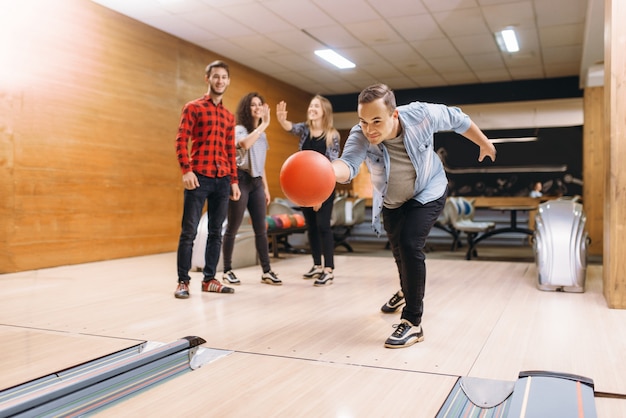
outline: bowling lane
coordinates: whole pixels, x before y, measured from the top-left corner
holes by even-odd
[[[0,389],[8,388],[85,362],[138,344],[142,342],[135,340],[103,337],[90,335],[16,327],[0,325],[0,338],[2,349],[2,355],[0,359]]]

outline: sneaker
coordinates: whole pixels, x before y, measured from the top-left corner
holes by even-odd
[[[303,274],[303,278],[306,279],[317,279],[323,274],[323,270],[321,265],[314,265],[307,273]]]
[[[282,285],[282,282],[272,270],[262,274],[261,282],[264,283],[272,285]]]
[[[421,325],[416,326],[412,324],[407,320],[403,319],[400,324],[393,325],[396,329],[392,334],[385,342],[384,346],[387,348],[402,348],[407,347],[424,340],[423,331]]]
[[[332,272],[323,272],[323,274],[316,279],[314,283],[314,286],[320,287],[332,284],[333,282],[334,277]]]
[[[223,274],[222,281],[227,284],[234,285],[240,285],[241,283],[232,270],[229,270]]]
[[[381,308],[381,311],[385,313],[394,313],[402,306],[406,303],[402,290],[400,290],[391,297],[389,301],[384,304]]]
[[[234,293],[234,289],[230,287],[224,286],[217,280],[213,278],[207,281],[202,281],[202,292],[228,293]]]
[[[174,295],[176,299],[177,298],[184,299],[189,298],[189,287],[188,283],[183,282],[179,282],[176,290]]]

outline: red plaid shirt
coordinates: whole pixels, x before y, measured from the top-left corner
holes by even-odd
[[[231,184],[238,183],[234,134],[235,122],[234,115],[224,107],[222,103],[215,105],[208,94],[190,102],[183,107],[178,133],[176,139],[176,147],[177,157],[182,170],[183,174],[192,171],[208,177],[220,177],[231,176]],[[191,155],[189,155],[188,144],[191,139]]]

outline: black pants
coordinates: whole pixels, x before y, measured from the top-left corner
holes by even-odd
[[[442,197],[424,205],[412,199],[406,202],[400,207],[396,209],[383,208],[383,217],[384,227],[387,234],[400,277],[401,288],[405,296],[406,304],[402,312],[401,318],[409,321],[415,325],[420,325],[423,312],[423,300],[425,292],[426,271],[424,250],[426,239],[432,227],[443,210],[447,192]]]
[[[331,222],[334,198],[336,197],[334,191],[328,199],[324,202],[319,210],[315,211],[309,207],[301,208],[306,221],[308,229],[307,230],[310,247],[314,264],[334,269],[334,239],[331,227]],[[324,262],[322,264],[322,254],[324,258]]]
[[[223,239],[223,261],[224,273],[232,269],[232,261],[236,236],[242,223],[245,211],[247,208],[251,219],[255,237],[255,246],[261,265],[263,272],[267,272],[271,270],[270,265],[266,221],[266,199],[264,186],[262,177],[251,177],[249,173],[238,169],[239,186],[241,193],[240,199],[236,201],[230,199],[228,210],[228,224]]]

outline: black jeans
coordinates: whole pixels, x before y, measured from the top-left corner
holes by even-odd
[[[412,199],[406,202],[400,207],[396,209],[383,208],[383,217],[384,227],[387,234],[400,277],[401,288],[405,296],[406,304],[402,312],[401,318],[409,321],[415,325],[420,325],[423,312],[423,300],[425,292],[426,271],[424,250],[426,239],[432,227],[444,208],[447,192],[442,197],[424,205]]]
[[[238,170],[239,186],[241,193],[241,198],[237,201],[230,200],[228,210],[228,221],[226,230],[223,240],[223,260],[224,272],[232,269],[232,259],[234,248],[236,235],[241,225],[246,208],[247,208],[251,219],[255,237],[255,245],[263,271],[267,272],[271,270],[270,263],[266,221],[266,208],[265,191],[262,177],[251,177],[250,174],[242,170]]]
[[[306,221],[308,238],[314,264],[334,269],[334,239],[332,230],[330,225],[331,221],[335,192],[333,191],[329,198],[325,201],[317,212],[310,207],[301,208]],[[322,253],[325,261],[322,264]]]
[[[192,258],[193,242],[197,234],[197,230],[202,214],[202,210],[206,201],[208,206],[208,233],[205,254],[205,265],[203,271],[205,281],[214,277],[221,250],[223,224],[226,217],[230,195],[230,176],[219,178],[210,178],[196,173],[200,186],[193,190],[184,190],[184,204],[182,222],[177,254],[177,269],[179,282],[190,282],[189,272]]]

